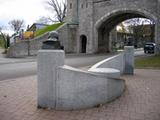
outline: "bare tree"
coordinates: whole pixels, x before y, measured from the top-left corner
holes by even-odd
[[[4,41],[5,39],[5,35],[2,31],[2,29],[4,28],[0,27],[0,34],[2,37]]]
[[[154,36],[155,28],[155,21],[154,20],[146,19],[145,21],[148,25],[149,23],[151,33],[150,36],[151,40],[154,40]]]
[[[6,35],[4,34],[2,30],[3,30],[3,27],[0,26],[0,36],[2,37],[3,43],[2,41],[3,45],[2,44],[3,48],[7,49],[6,39]]]
[[[59,1],[57,0],[51,0],[47,2],[47,3],[49,7],[50,10],[51,8],[52,12],[53,10],[55,14],[55,18],[54,19],[50,18],[49,17],[50,21],[55,22],[57,20],[60,22],[64,22],[64,19],[66,15],[67,5],[67,4],[66,0]]]
[[[19,32],[22,27],[23,29],[24,25],[24,21],[23,20],[13,19],[15,20],[11,20],[9,23],[9,24],[11,27],[15,32]]]
[[[134,28],[135,30],[137,28],[138,29],[137,34],[140,33],[138,34],[142,34],[145,26],[147,25],[145,24],[149,24],[150,25],[150,29],[154,24],[154,21],[149,19],[141,18],[135,18],[127,20],[123,23],[128,24],[128,28],[129,30],[128,31],[132,33],[133,32],[135,32]]]
[[[143,39],[144,36],[146,32],[147,27],[150,27],[150,37],[152,41],[154,38],[154,21],[149,19],[141,18],[132,18],[134,19],[130,19],[126,21],[125,20],[125,24],[128,24],[128,31],[134,35],[135,45],[137,45],[138,39]]]

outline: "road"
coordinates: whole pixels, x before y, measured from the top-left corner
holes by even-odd
[[[17,63],[3,64],[0,65],[0,81],[5,80],[12,79],[20,77],[30,76],[32,75],[36,75],[37,71],[37,63],[35,62],[25,62],[21,63]],[[101,54],[99,55],[70,55],[65,58],[65,64],[70,66],[78,68],[82,68],[87,66],[91,66],[98,62],[107,58],[113,55],[109,54],[111,55],[107,54]],[[136,51],[135,56],[144,56],[144,55],[143,51]]]
[[[36,75],[37,71],[37,63],[35,62],[26,62],[22,63],[18,63],[4,64],[0,65],[0,81],[4,80],[13,79],[15,78],[28,76],[32,75]],[[89,66],[93,65],[98,62],[112,55],[101,54],[103,55],[87,55],[83,56],[85,55],[74,56],[70,55],[72,56],[67,56],[65,60],[65,64],[74,67],[78,68],[81,67]]]

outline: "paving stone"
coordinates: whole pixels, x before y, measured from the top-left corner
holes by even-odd
[[[135,76],[122,76],[126,81],[126,89],[123,95],[116,100],[112,102],[96,108],[82,110],[70,111],[57,111],[45,109],[37,109],[37,83],[36,76],[33,76],[4,81],[0,81],[0,120],[160,120],[160,93],[159,95],[160,87],[160,70],[140,70],[135,70]]]

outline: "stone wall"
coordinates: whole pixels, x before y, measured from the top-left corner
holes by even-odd
[[[59,36],[59,41],[60,41],[62,46],[64,46],[65,52],[68,53],[77,53],[77,40],[76,35],[77,37],[76,33],[77,35],[77,28],[78,28],[77,24],[71,24],[67,23],[61,26],[61,27],[56,30],[58,32]]]
[[[152,15],[156,16],[157,14],[157,0],[154,1],[154,2],[150,0],[145,0],[141,1],[137,0],[110,0],[108,1],[99,3],[95,3],[94,6],[94,13],[95,13],[93,17],[94,17],[95,22],[99,20],[104,16],[108,14],[108,15],[114,13],[118,12],[119,13],[129,11],[127,12],[132,11],[139,13],[137,12],[139,12],[144,15],[146,16],[148,12],[150,14],[148,14],[149,16],[147,17],[151,17]]]
[[[49,33],[46,33],[42,35],[33,39],[34,40],[30,40],[29,44],[30,42],[29,47],[29,55],[33,56],[31,55],[37,55],[38,54],[38,50],[40,50],[42,46],[43,41],[46,41],[48,38]]]
[[[67,53],[80,53],[82,48],[81,39],[80,37],[83,35],[86,36],[87,40],[86,45],[86,53],[94,53],[98,52],[102,49],[107,49],[103,51],[105,52],[112,51],[111,49],[111,45],[109,41],[110,35],[111,30],[119,23],[127,19],[133,18],[136,17],[145,17],[154,20],[156,24],[155,29],[155,42],[160,45],[160,27],[159,18],[160,20],[159,11],[160,7],[159,9],[160,4],[159,0],[153,0],[155,1],[149,0],[109,0],[105,1],[93,0],[68,0],[67,8],[67,12],[66,23],[58,29],[57,30],[60,36],[60,41],[63,46],[64,46],[66,54]],[[17,56],[35,55],[37,54],[37,50],[41,47],[41,42],[38,42],[44,40],[48,37],[44,37],[43,40],[38,38],[34,38],[37,40],[30,41],[28,48],[28,49],[21,50],[21,48],[27,48],[26,47],[28,43],[27,42],[21,43],[17,43],[19,44],[14,47],[13,45],[9,50],[8,56],[19,57]],[[157,50],[158,52],[158,47]]]
[[[40,50],[42,46],[43,41],[47,40],[49,33],[46,33],[42,35],[33,39],[29,40],[21,41],[13,45],[11,45],[8,51],[7,56],[10,57],[18,57],[33,56],[38,54],[38,50]],[[59,40],[62,46],[64,46],[65,52],[68,53],[77,53],[77,40],[76,36],[77,32],[77,24],[69,24],[67,23],[61,26],[57,29],[55,30],[58,32],[59,36]]]
[[[43,41],[47,40],[49,33],[46,33],[42,35],[31,40],[27,40],[21,41],[17,43],[10,46],[10,48],[9,48],[7,53],[7,57],[17,57],[15,58],[19,57],[32,56],[33,56],[38,54],[38,50],[41,49],[42,43]]]
[[[22,41],[24,42],[19,42],[15,44],[10,46],[10,48],[9,48],[7,53],[7,57],[16,57],[14,58],[18,57],[22,57],[30,55],[29,54],[29,41]]]
[[[115,25],[116,25],[124,20],[134,17],[146,17],[155,21],[157,20],[157,4],[156,0],[155,2],[148,0],[139,1],[137,0],[129,1],[131,0],[123,0],[125,1],[119,0],[111,0],[111,1],[99,3],[95,3],[94,6],[94,22],[93,20],[96,29],[95,32],[95,34],[93,34],[95,41],[95,45],[94,43],[93,49],[96,48],[98,49],[98,41],[101,40],[97,37],[101,34],[98,33],[100,26],[103,30],[103,27],[107,30],[105,34],[103,33],[104,35],[109,33],[111,29],[115,27]],[[104,41],[107,41],[107,37],[106,36]],[[104,48],[106,47],[110,47],[108,46],[104,46]],[[158,34],[156,31],[155,34]],[[127,12],[128,14],[128,15],[126,14]]]
[[[67,16],[67,21],[70,23],[78,23],[78,6],[79,0],[68,0],[67,3],[67,14],[66,18]]]
[[[85,35],[87,38],[87,42],[86,47],[87,45],[86,52],[87,53],[94,53],[94,51],[92,47],[94,42],[93,40],[94,24],[93,26],[94,19],[93,14],[94,16],[93,9],[93,4],[91,0],[79,0],[78,14],[79,18],[79,31],[77,32],[80,32],[76,35],[78,35],[77,39],[78,37],[78,42],[77,42],[80,47],[81,45],[80,41],[81,43],[80,37],[81,35]],[[81,47],[80,48],[81,50]]]
[[[158,36],[160,27],[159,28],[159,24],[158,19],[160,19],[158,11],[159,7],[159,0],[153,0],[155,1],[147,0],[141,0],[143,1],[137,0],[109,0],[105,1],[93,0],[78,0],[72,1],[74,0],[68,0],[69,5],[70,4],[72,3],[72,10],[68,5],[68,19],[67,22],[74,22],[73,20],[69,19],[70,18],[75,18],[77,15],[78,25],[79,23],[78,30],[76,35],[77,37],[77,48],[79,53],[81,51],[80,36],[84,34],[87,38],[87,53],[93,53],[98,52],[99,33],[102,31],[98,31],[98,30],[100,26],[105,29],[104,25],[108,27],[106,27],[109,33],[113,26],[113,28],[119,23],[127,19],[137,17],[145,17],[154,20],[157,24],[156,23],[155,36],[156,34],[155,40],[158,44],[160,40]],[[103,41],[108,41],[107,36],[105,40]],[[126,15],[130,13],[130,16]],[[105,46],[103,47],[107,47],[109,46]],[[107,32],[106,35],[108,34]]]

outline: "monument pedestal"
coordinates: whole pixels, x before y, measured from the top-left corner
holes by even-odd
[[[57,72],[57,68],[64,65],[64,51],[60,50],[40,50],[38,54],[38,107],[43,108],[50,108],[54,109],[56,104],[56,90]]]

